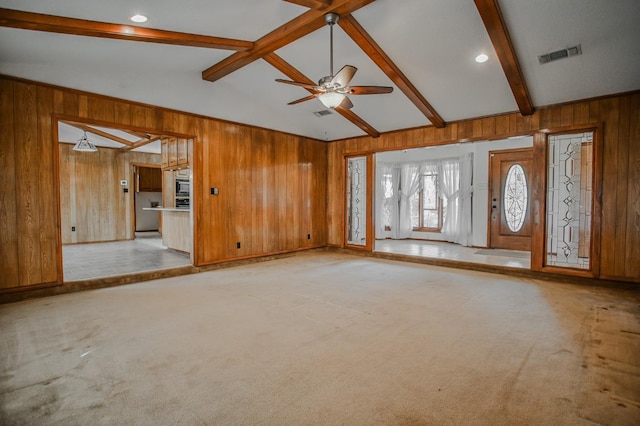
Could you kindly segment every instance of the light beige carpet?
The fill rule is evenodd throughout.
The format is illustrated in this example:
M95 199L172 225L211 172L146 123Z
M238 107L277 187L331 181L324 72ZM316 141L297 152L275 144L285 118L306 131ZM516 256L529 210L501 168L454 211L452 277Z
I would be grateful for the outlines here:
M7 425L373 425L467 424L472 425L547 425L640 424L640 300L636 292L544 282L330 253L307 253L279 260L211 272L0 306L0 424Z

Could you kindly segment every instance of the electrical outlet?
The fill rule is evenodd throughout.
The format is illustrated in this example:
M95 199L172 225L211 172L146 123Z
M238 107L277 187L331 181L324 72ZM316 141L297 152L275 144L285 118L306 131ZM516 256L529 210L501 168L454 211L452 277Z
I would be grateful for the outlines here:
M72 232L75 232L76 231L76 227L74 226L72 226L71 229Z
M311 239L311 235L309 234L307 234L307 239L310 240Z
M241 247L241 242L237 242L237 249L240 249Z

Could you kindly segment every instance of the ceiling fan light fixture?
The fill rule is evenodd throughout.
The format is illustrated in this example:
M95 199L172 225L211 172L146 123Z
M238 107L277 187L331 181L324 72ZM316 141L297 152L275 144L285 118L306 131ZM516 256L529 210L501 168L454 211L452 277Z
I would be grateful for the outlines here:
M326 108L334 108L340 105L344 99L345 95L340 93L334 92L326 92L319 95L318 98L323 104Z
M87 152L96 152L98 151L97 147L88 140L85 130L83 137L77 141L77 142L73 148L74 151Z

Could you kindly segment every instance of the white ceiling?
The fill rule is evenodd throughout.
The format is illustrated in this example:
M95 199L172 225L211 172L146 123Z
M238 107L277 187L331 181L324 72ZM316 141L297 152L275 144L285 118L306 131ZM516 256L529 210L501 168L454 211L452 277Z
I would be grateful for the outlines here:
M233 53L228 51L66 35L0 27L0 73L199 114L327 140L363 135L361 130L337 114L319 118L312 113L325 108L316 100L288 107L286 103L309 94L303 89L276 83L275 78L288 78L261 59L213 83L202 80L200 72ZM500 0L500 6L535 107L640 89L640 0ZM376 0L353 14L446 122L518 110L517 106L473 0ZM0 7L119 24L131 24L127 17L139 12L150 17L145 27L254 41L307 10L281 0L116 0L105 2L80 0L0 0ZM353 111L380 132L427 125L428 121L397 88L391 95L352 96ZM275 52L314 81L329 73L329 29L325 27ZM352 85L394 85L339 27L335 28L335 69L347 63L359 68ZM540 66L536 56L580 43L583 55ZM473 60L479 52L486 52L491 59L482 65Z
M128 147L126 145L92 132L89 129L86 133L81 129L59 121L58 124L58 143L64 143L75 144L85 135L90 142L97 147L119 149ZM140 138L118 129L110 128L92 125L88 127L134 143L140 141ZM131 150L131 151L138 152L161 154L161 140L155 141Z

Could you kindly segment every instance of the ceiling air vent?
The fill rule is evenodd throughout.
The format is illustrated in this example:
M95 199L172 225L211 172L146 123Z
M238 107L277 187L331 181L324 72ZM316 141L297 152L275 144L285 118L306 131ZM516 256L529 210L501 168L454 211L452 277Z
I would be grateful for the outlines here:
M331 110L327 110L322 110L314 112L313 114L317 116L317 117L321 117L325 116L330 115L332 114Z
M538 57L540 65L561 59L570 57L580 55L582 54L581 45L575 46L541 55Z

